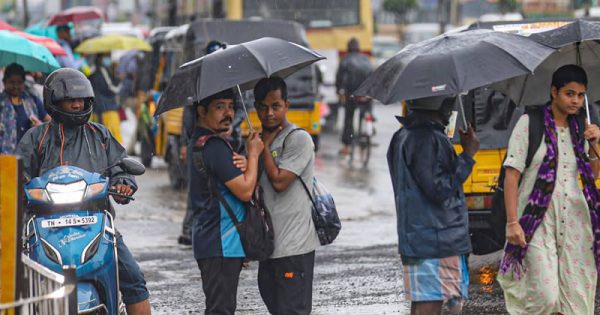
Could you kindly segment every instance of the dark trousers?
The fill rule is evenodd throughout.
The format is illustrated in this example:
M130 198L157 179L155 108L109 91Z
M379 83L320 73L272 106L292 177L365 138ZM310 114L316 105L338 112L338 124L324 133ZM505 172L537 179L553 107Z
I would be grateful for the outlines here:
M201 272L203 290L205 295L206 306L205 315L233 315L236 309L237 287L242 266L243 258L224 258L213 258L197 260L198 265Z
M358 103L353 100L348 94L346 100L344 118L344 123L341 140L343 144L348 146L352 144L352 140L355 135L354 124L354 114L357 107L361 108L360 109L360 118L362 118L366 110L372 110L372 102L370 101L367 103Z
M118 268L119 284L122 295L123 303L127 305L135 304L143 301L149 299L149 293L146 287L146 282L142 272L127 246L126 246L120 233L118 233L116 238L117 242Z
M270 313L274 315L305 315L311 313L312 305L312 289L315 252L310 253L267 260L259 263L258 278L258 285L261 296Z
M192 235L192 228L194 216L194 212L188 197L188 200L186 204L186 210L184 218L182 224L182 235L187 237L191 239Z

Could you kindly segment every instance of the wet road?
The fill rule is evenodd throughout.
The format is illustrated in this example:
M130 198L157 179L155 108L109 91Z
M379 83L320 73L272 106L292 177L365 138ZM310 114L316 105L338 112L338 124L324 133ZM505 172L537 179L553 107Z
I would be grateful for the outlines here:
M321 149L317 155L316 168L317 176L332 191L343 222L343 229L334 244L318 249L316 256L313 297L313 314L408 314L408 304L404 300L400 259L397 253L396 222L392 189L387 169L385 154L391 135L399 127L392 115L400 113L400 106L375 107L377 133L374 140L377 144L367 169L349 165L348 161L338 157L339 135L331 133L324 134L321 143ZM156 314L203 314L203 297L200 274L190 249L179 247L176 243L185 209L185 194L169 189L167 173L163 162L156 160L155 167L137 180L140 186L136 201L117 210L117 225L145 273L151 295L151 302ZM499 256L493 254L485 257L473 255L470 260L471 273L470 297L462 314L505 314L501 291L493 281L493 269L484 267L497 265ZM242 271L238 293L238 314L267 314L256 285L257 263L252 263L249 269ZM481 274L477 271L482 268L492 271Z

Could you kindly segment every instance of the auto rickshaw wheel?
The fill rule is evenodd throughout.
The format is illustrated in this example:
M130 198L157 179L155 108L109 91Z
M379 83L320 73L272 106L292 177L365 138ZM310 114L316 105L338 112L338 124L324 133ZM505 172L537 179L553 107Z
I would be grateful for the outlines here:
M178 190L182 190L185 186L185 180L183 176L182 168L179 157L179 147L174 145L169 146L169 150L168 154L169 156L167 160L169 177L170 184L172 188Z
M141 160L142 164L148 168L152 166L151 165L154 153L154 144L145 137L141 137Z

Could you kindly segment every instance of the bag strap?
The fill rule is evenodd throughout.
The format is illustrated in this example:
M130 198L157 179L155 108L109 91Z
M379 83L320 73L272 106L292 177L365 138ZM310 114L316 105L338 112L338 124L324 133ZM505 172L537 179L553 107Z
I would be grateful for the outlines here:
M299 179L303 186L307 194L311 201L316 210L316 202L315 202L311 192L309 191L308 187L301 177L302 176L296 176L297 179ZM302 130L306 132L307 131L302 128L296 128L292 130L284 137L282 144L282 149L281 153L283 154L285 147L285 143L287 139L290 135L296 131Z
M299 131L301 130L306 132L306 130L302 128L298 127L290 131L284 138L282 144L282 148L281 153L282 151L282 154L285 149L285 145L286 141L291 134L297 131Z
M299 179L303 186L309 198L310 199L312 204L315 209L317 208L316 202L315 202L311 192L309 190L306 184L300 176L297 176L298 180Z
M215 179L213 175L206 167L202 161L203 168L208 180L208 185L212 193L224 207L230 218L233 222L235 226L239 225L239 221L225 198L218 190L215 184ZM210 134L198 138L194 146L200 150L200 157L203 161L203 156L204 148L209 139L217 138L225 142L229 148L233 151L233 149L230 143L216 134ZM194 163L194 167L198 168L198 165L192 161ZM201 172L203 170L198 170Z
M527 169L531 164L533 157L537 151L542 141L545 125L544 127L544 123L543 110L544 106L534 106L527 109L527 113L529 117L529 135L528 133L529 142L525 166Z
M526 113L529 117L528 138L529 143L526 157L525 168L529 168L531 164L533 157L537 151L541 143L544 129L543 116L543 106L528 106L526 109ZM507 155L505 154L501 164L501 168L496 187L496 190L503 191L504 189L505 172L504 162L506 161Z
M218 190L211 179L212 176L209 176L209 186L211 189L213 193L224 207L230 218L233 222L235 226L239 226L239 220L238 220L230 206L223 196Z

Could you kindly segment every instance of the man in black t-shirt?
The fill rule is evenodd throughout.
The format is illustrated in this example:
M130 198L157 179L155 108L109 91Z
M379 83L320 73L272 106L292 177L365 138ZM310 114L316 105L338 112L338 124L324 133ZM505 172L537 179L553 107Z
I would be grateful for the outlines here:
M250 200L257 182L258 158L264 146L257 134L250 134L247 144L248 151L247 168L243 173L235 164L233 159L234 153L227 141L219 136L222 133L228 131L231 126L234 114L235 98L232 90L226 90L208 97L194 105L198 119L187 151L189 182L189 200L194 214L192 232L193 253L201 272L203 290L206 298L206 314L234 314L236 307L237 286L242 265L245 255L238 233L223 204L219 202L212 189L216 189L221 194L239 221L243 221L245 217L244 202ZM202 149L198 151L198 139L205 141ZM197 165L203 165L204 171L198 169Z

